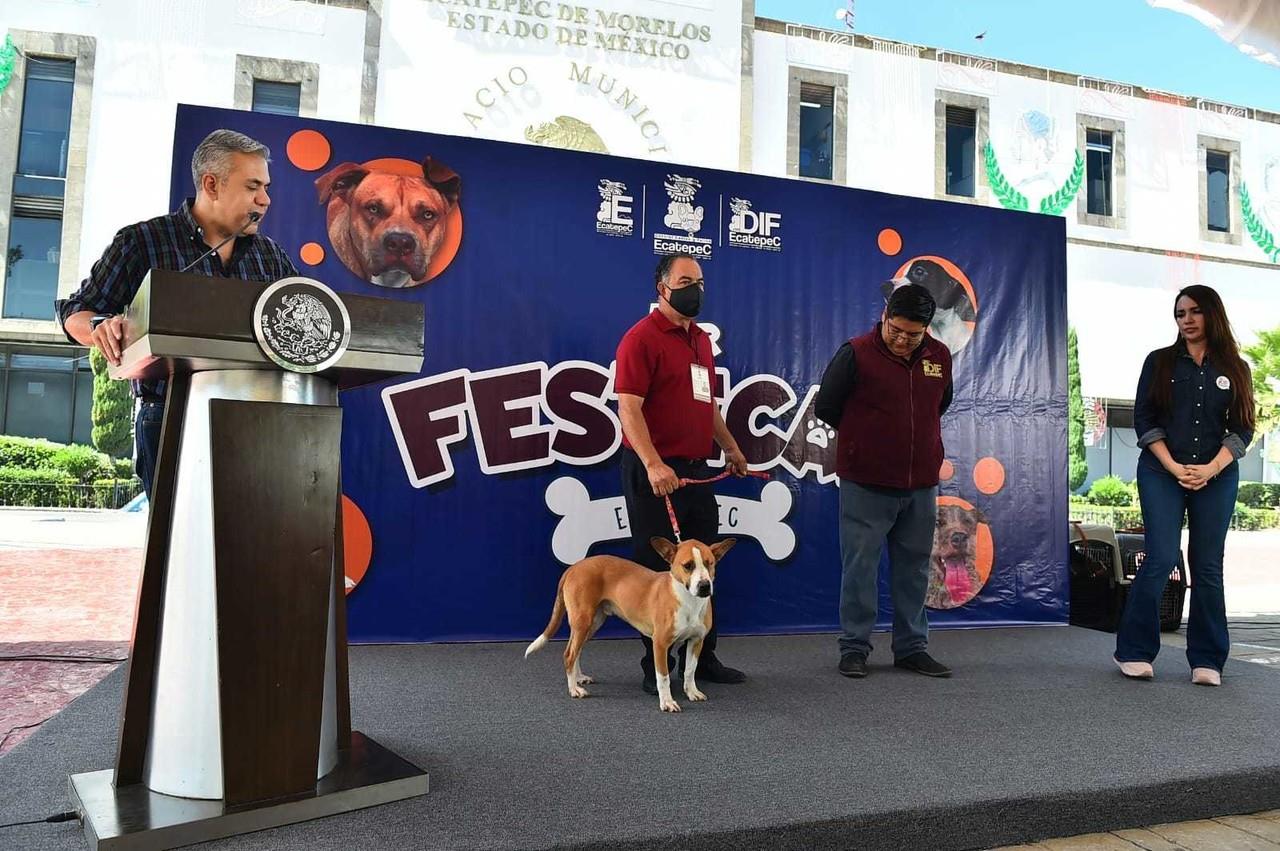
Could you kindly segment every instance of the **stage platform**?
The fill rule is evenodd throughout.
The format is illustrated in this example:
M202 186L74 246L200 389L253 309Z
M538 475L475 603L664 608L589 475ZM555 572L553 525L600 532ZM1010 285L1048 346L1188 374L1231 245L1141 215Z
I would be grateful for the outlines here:
M199 846L220 849L746 849L970 849L1179 820L1280 808L1280 672L1246 663L1230 664L1221 689L1191 686L1184 656L1165 650L1154 682L1125 682L1109 659L1114 636L1074 627L934 632L931 649L957 672L951 680L933 680L891 668L887 636L878 636L871 677L857 682L839 677L834 635L722 639L722 658L749 671L747 685L703 687L710 701L695 705L676 693L684 712L666 715L639 689L638 640L595 641L586 647L582 669L598 679L588 700L572 700L566 694L559 641L525 662L522 644L352 647L353 726L431 773L431 792L426 797ZM118 670L0 760L0 824L68 810L67 774L111 767L123 677ZM73 823L10 828L0 833L0 847L36 851L83 848L79 824Z

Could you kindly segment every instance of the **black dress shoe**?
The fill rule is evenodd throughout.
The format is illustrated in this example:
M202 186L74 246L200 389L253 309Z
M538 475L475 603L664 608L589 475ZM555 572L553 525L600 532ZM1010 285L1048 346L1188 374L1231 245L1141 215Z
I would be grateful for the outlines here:
M919 651L903 658L895 660L894 665L899 668L905 669L931 677L942 678L950 677L952 673L950 669L935 660L925 651Z
M852 678L865 678L868 674L868 670L866 660L866 656L858 653L851 652L842 654L838 667L838 670L841 675Z
M720 662L715 655L709 654L699 659L696 674L697 681L721 684L738 684L746 681L747 677L745 673L737 669L729 667Z

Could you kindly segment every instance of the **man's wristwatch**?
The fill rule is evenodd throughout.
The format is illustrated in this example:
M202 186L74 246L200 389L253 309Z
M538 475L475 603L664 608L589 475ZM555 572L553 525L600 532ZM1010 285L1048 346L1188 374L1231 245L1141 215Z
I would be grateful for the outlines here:
M109 319L113 318L114 314L95 314L89 321L91 331L96 329L100 324Z

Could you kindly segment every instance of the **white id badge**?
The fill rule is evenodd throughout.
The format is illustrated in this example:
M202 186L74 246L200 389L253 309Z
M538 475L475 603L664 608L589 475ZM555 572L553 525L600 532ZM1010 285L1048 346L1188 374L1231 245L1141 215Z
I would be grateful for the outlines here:
M691 371L693 398L697 401L708 403L712 402L710 378L708 368L698 364L691 364Z

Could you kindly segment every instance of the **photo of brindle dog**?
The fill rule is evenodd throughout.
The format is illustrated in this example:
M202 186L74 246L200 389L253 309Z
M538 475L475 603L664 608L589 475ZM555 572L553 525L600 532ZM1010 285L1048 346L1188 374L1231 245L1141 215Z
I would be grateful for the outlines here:
M956 504L945 503L940 500L938 507L926 605L935 609L950 609L963 605L973 599L981 589L987 577L980 575L977 548L980 524L985 524L985 518L978 509Z

